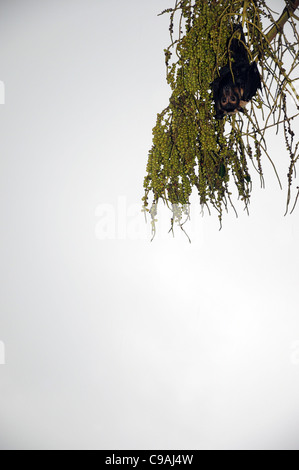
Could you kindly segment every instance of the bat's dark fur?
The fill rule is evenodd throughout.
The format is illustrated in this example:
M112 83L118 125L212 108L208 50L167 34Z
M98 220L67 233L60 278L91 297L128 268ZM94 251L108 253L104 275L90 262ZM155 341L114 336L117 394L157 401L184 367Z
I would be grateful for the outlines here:
M245 41L243 30L241 25L235 25L234 30L234 36L232 40L228 41L229 55L232 59L231 66L229 63L220 69L219 75L212 84L212 88L215 105L216 115L216 119L221 119L228 114L233 114L238 111L242 111L242 109L252 98L261 87L260 75L255 61L250 64L247 51L244 45Z

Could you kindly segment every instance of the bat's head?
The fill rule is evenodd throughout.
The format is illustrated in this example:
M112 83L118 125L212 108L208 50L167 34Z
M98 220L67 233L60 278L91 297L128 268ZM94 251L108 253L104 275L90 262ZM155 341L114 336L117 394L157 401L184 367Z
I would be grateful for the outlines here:
M224 113L225 114L229 114L234 112L240 107L241 92L242 91L237 88L227 84L227 85L223 86L223 87L220 93L219 102L218 104L220 108Z

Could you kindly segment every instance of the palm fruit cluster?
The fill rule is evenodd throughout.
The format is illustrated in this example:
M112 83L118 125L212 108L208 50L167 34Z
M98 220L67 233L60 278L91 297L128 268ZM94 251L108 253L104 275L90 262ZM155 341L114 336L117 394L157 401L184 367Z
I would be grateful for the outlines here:
M227 42L231 35L234 24L241 23L245 32L248 50L251 59L257 61L264 82L271 71L267 63L272 60L278 79L284 70L282 64L277 63L275 52L265 38L262 21L270 15L264 1L254 0L233 0L229 2L216 0L177 0L174 7L161 12L170 14L170 29L171 45L164 51L167 70L167 81L171 89L171 95L168 106L158 114L156 124L153 130L153 144L149 154L144 184L143 211L151 213L154 225L156 218L158 202L162 200L173 211L184 211L189 204L192 192L197 191L201 206L215 207L221 224L223 212L232 202L232 196L242 200L247 209L253 184L250 172L254 167L263 182L262 155L266 148L264 141L265 129L261 129L257 115L263 104L262 95L258 95L242 116L238 114L221 120L216 120L211 85L222 67L228 63Z

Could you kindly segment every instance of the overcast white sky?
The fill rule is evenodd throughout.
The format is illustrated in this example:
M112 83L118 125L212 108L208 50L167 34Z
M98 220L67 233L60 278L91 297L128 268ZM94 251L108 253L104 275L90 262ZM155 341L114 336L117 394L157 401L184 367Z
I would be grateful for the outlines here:
M146 163L157 113L168 104L169 90L165 80L164 49L168 44L168 16L157 17L157 13L173 4L171 0L0 0L0 79L5 83L5 104L0 106L0 190L1 238L0 355L5 348L5 365L0 365L0 449L179 449L299 449L299 409L298 208L292 216L284 217L288 160L281 136L269 138L270 153L280 172L284 188L281 192L270 165L265 161L266 190L260 189L256 178L249 218L238 204L238 220L232 210L224 218L223 230L219 232L217 214L201 218L197 198L191 208L192 221L187 229L192 241L191 246L178 228L174 239L167 233L170 214L161 211L156 240L150 244L150 227L144 225L140 208ZM280 12L285 2L273 2ZM298 119L293 126L299 131Z

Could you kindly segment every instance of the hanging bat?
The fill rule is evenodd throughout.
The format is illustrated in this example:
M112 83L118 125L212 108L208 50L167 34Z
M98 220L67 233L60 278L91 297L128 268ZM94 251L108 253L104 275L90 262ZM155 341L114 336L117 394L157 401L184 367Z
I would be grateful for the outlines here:
M261 89L261 81L256 62L250 64L247 49L246 51L244 33L241 25L235 25L232 39L228 41L228 54L232 61L220 69L218 77L213 81L212 86L213 96L215 104L216 118L221 119L228 114L230 115L242 110L253 97L256 93L258 89Z

